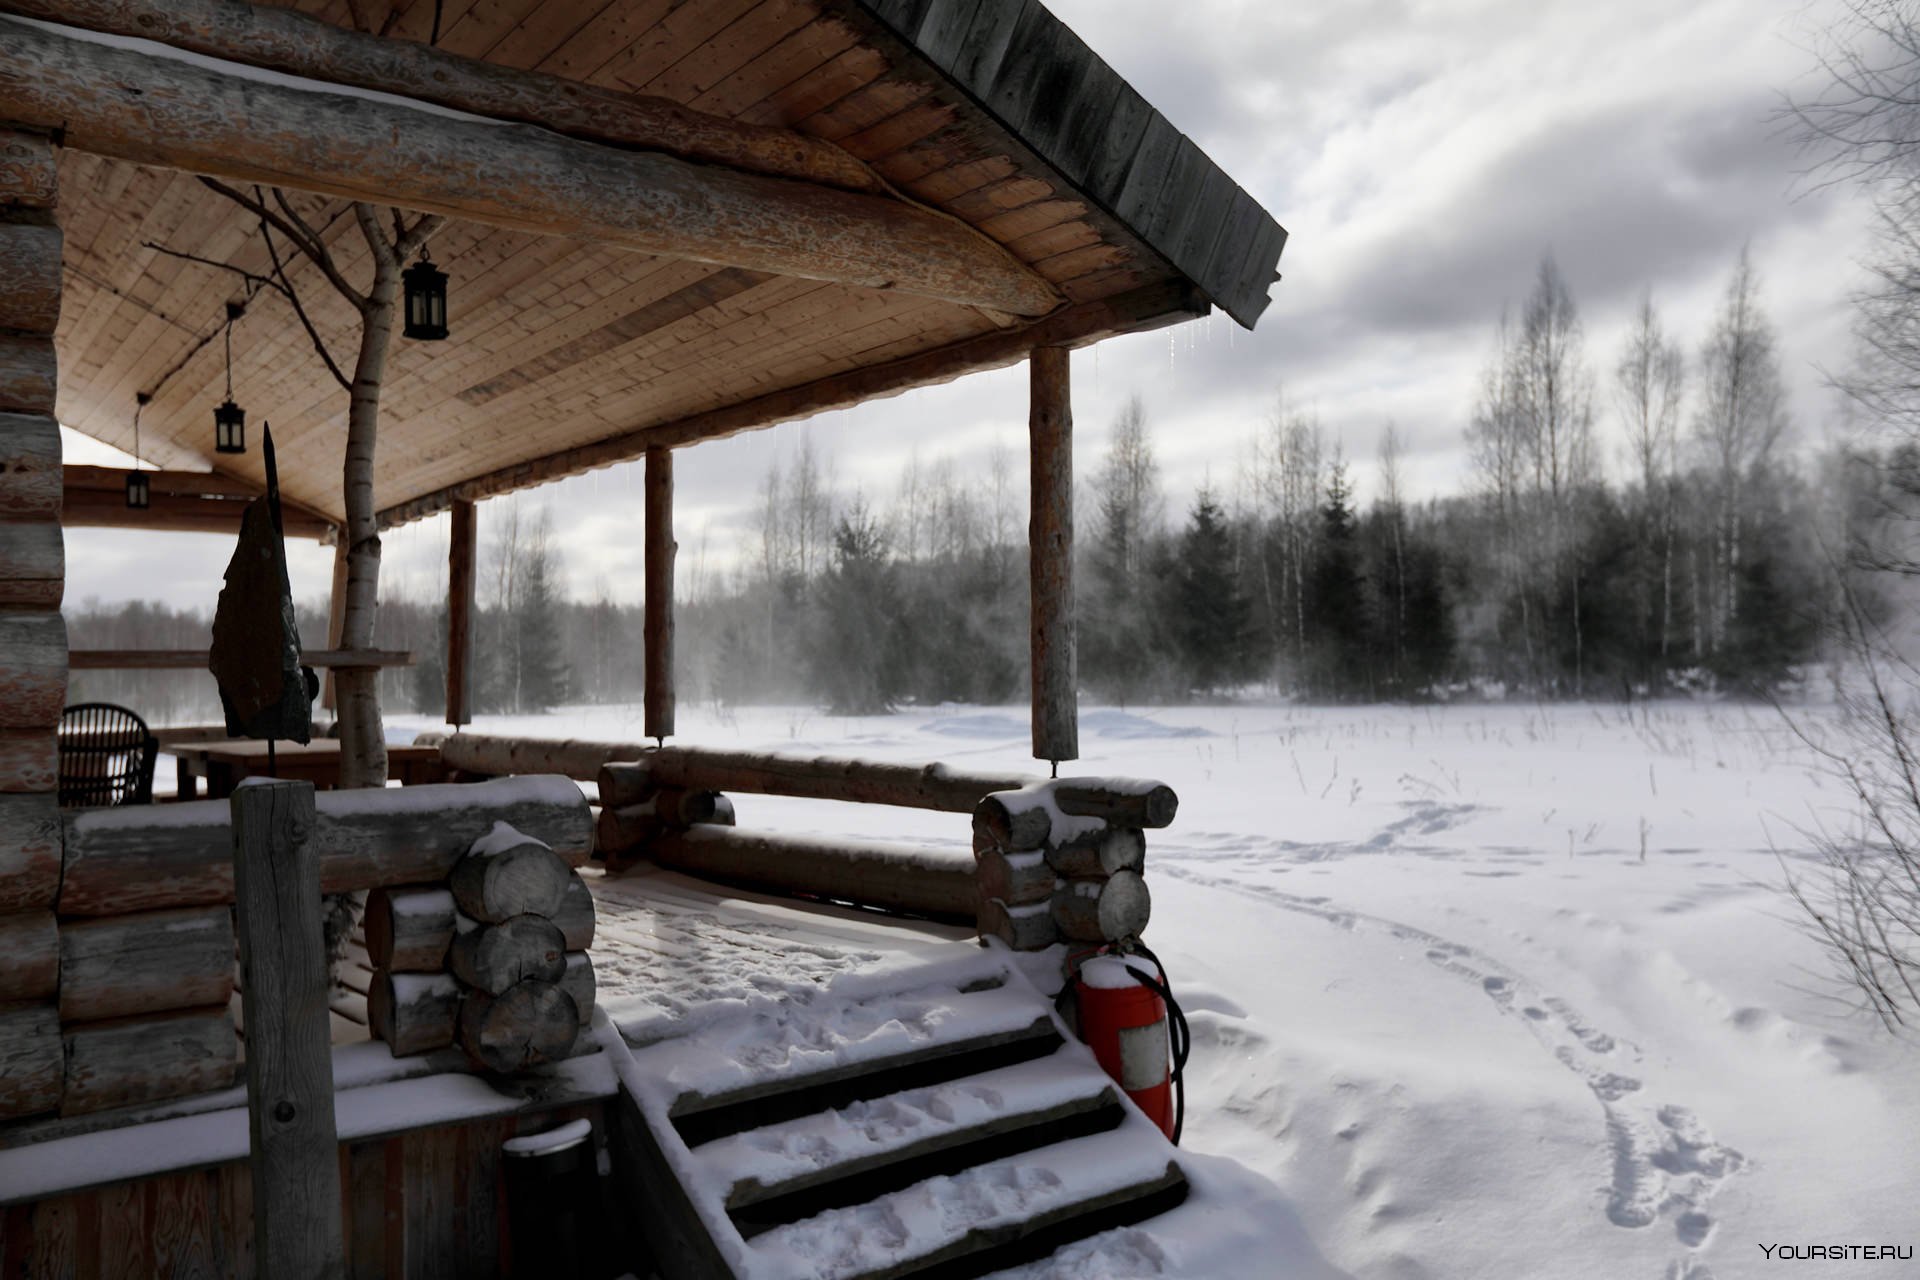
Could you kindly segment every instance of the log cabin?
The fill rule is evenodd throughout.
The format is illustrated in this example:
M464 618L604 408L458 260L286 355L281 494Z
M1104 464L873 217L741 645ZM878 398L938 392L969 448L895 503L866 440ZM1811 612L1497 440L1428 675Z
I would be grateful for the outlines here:
M992 776L674 745L672 451L1022 361L1030 365L1032 734L1036 761L1076 759L1070 353L1103 339L1223 313L1250 329L1266 307L1286 233L1259 203L1035 0L0 0L0 1039L0 1260L7 1275L768 1275L837 1220L911 1182L1044 1155L1050 1142L1116 1143L1106 1176L984 1228L847 1251L831 1275L981 1274L1173 1209L1185 1176L1008 958L1016 951L1137 936L1147 912L1143 832L1173 821L1173 791L1150 781ZM272 786L165 808L59 809L55 729L72 666L199 664L195 654L68 654L63 526L230 531L266 483L260 451L217 450L205 410L222 396L271 409L286 534L336 546L331 664L346 676L396 659L343 632L350 597L376 587L378 531L451 512L447 724L466 725L478 502L593 469L644 459L646 743L543 742L455 732L437 746L456 784L299 796ZM843 923L923 964L868 1002L936 988L952 1015L924 1042L755 1079L735 1076L686 1010L730 995L721 979L661 997L615 935L623 918L724 974L788 967L766 951L766 922L833 908L782 904L793 895L907 913ZM1045 1059L1079 1091L812 1173L701 1174L703 1151L910 1087L935 1087ZM972 815L973 860L735 830L729 791L906 805ZM311 916L320 891L366 895L355 973L307 1018L332 1035L280 1044L275 938L248 937L249 910ZM376 341L373 366L331 371L315 349L353 350L376 292L420 246L459 286L444 341ZM149 497L130 509L121 470L62 465L59 424L139 456ZM249 852L302 868L312 892L282 908L245 868ZM378 437L359 461L349 386L376 386ZM718 919L696 876L737 885L755 920ZM314 1065L322 1082L281 1098L273 1064ZM283 950L320 927L298 918Z

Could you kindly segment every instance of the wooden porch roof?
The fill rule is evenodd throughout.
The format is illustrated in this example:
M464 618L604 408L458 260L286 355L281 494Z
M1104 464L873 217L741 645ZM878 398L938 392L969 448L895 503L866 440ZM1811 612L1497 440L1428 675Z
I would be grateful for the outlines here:
M384 390L375 498L387 524L640 455L648 445L693 443L1021 360L1034 345L1072 345L1223 309L1249 328L1262 310L1286 232L1036 0L445 0L437 49L503 67L536 70L602 89L652 95L725 119L782 128L837 144L905 199L962 220L1054 286L1062 300L1050 315L1026 319L888 288L829 283L456 219L433 240L433 260L451 275L449 341L394 343ZM262 270L267 261L254 220L185 174L69 150L62 155L59 219L65 234L65 298L58 331L60 420L98 439L131 450L135 392L154 393L141 421L141 454L150 466L213 470L256 485L263 479L257 424L272 421L283 491L320 515L339 519L346 403L284 301L262 293L233 329L233 395L250 412L250 453L215 456L210 411L225 396L224 303L239 296L234 275L158 252L151 244ZM339 27L424 43L435 18L434 0L292 0L284 5ZM357 317L308 264L291 268L320 333L349 354ZM350 278L365 279L364 245L342 201L302 197Z

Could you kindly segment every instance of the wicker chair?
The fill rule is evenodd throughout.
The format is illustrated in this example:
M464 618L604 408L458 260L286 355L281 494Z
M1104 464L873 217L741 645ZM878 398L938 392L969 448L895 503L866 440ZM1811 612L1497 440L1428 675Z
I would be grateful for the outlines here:
M128 709L109 703L81 703L64 708L57 733L59 762L58 804L63 807L102 806L151 803L158 742L142 718Z

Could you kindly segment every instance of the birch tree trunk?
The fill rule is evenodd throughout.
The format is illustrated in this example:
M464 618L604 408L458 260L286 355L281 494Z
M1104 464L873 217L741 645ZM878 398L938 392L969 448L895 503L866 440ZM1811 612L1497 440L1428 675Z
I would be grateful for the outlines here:
M368 206L358 203L354 209L372 249L374 277L362 309L362 335L351 387L343 477L347 546L347 584L341 643L346 650L372 649L377 607L381 547L374 503L373 476L381 389L399 280L398 265ZM341 668L338 673L340 739L342 746L339 786L345 788L385 786L388 766L378 694L377 668Z

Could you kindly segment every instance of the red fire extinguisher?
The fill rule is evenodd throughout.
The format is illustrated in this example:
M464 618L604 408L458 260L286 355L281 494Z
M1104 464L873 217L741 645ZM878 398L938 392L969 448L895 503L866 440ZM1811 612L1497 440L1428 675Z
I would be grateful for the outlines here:
M1159 961L1144 945L1136 942L1126 947L1106 947L1072 958L1073 991L1080 1035L1102 1067L1177 1146L1184 1120L1184 1070L1191 1044L1186 1020L1172 994Z

